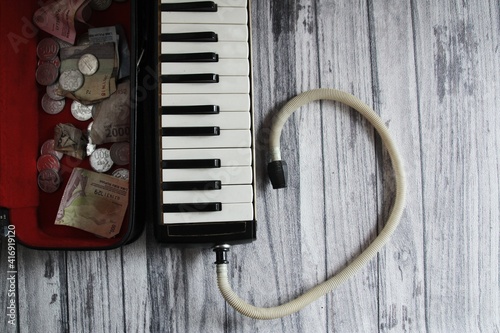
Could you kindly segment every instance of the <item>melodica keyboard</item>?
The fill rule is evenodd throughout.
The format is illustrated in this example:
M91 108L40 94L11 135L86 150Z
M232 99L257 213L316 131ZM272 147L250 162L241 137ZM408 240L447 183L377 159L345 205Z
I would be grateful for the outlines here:
M254 240L256 231L255 212L254 132L251 89L250 10L248 0L188 1L160 0L157 7L158 23L155 27L158 38L155 60L158 84L156 105L155 134L156 191L157 195L155 234L158 241L171 245L195 245L208 246L243 243Z

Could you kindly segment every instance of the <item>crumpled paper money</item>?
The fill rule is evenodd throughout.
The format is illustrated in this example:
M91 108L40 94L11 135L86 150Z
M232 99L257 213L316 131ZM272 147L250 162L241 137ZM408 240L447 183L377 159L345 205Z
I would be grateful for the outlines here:
M130 135L130 80L125 80L118 85L116 92L107 99L94 106L94 120L90 134L90 138L94 144L101 144L111 142L118 142L129 141Z
M64 191L55 222L56 225L62 225L76 228L87 231L101 237L110 238L118 234L120 230L128 205L128 182L124 180L108 175L87 170L80 168L75 168L72 173Z

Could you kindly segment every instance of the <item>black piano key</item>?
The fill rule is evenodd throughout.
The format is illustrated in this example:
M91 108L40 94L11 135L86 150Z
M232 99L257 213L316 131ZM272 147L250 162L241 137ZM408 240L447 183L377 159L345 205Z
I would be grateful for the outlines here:
M222 210L222 203L218 202L210 202L206 203L190 203L168 204L163 204L162 211L165 213L172 213L195 212L214 212Z
M162 191L184 191L189 190L187 191L194 190L221 190L221 181L217 180L213 180L209 181L180 181L162 182Z
M219 76L216 74L169 74L167 75L161 75L161 82L164 83L219 83Z
M162 42L218 42L218 35L214 32L188 32L186 33L165 33L161 34L160 38Z
M200 1L198 2L190 2L168 3L161 4L160 11L181 12L217 12L217 4L212 1Z
M187 105L185 106L164 106L160 109L162 109L162 114L178 115L189 114L195 115L198 114L219 114L220 110L219 105Z
M185 159L183 160L163 160L161 164L163 169L185 169L206 168L221 168L221 163L220 159Z
M220 128L217 126L211 126L207 127L166 127L162 128L162 136L216 136L220 135Z
M160 54L160 62L195 62L218 62L219 58L217 53L211 52L205 52L203 53L189 53L167 54Z

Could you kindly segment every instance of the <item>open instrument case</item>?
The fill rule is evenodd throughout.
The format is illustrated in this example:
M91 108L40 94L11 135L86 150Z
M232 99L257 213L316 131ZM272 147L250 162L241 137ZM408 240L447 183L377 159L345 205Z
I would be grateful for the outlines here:
M79 167L91 170L88 157L81 161L67 156L62 157L60 174L62 181L61 185L55 193L50 194L40 191L37 182L37 159L40 155L40 149L43 142L53 137L54 126L59 123L71 123L84 131L91 120L84 122L75 121L70 112L71 100L66 99L65 109L57 115L49 115L42 110L41 99L46 89L35 81L35 75L38 60L36 50L38 42L49 35L41 30L35 33L32 21L33 15L44 1L29 0L13 3L6 1L0 2L0 52L2 59L0 79L0 206L3 212L8 212L10 224L15 226L15 232L18 242L28 247L39 249L78 250L99 250L115 248L135 240L141 233L145 223L141 210L142 202L140 193L143 182L138 179L137 175L143 174L144 157L139 154L145 149L136 149L143 146L137 130L141 125L139 99L145 99L144 95L139 98L136 94L137 71L136 67L142 51L141 33L138 21L135 1L115 2L106 11L93 11L89 24L93 27L102 27L120 24L124 29L128 38L131 60L130 80L131 84L130 154L129 203L119 234L110 239L100 238L92 234L72 227L55 225L55 218L64 189L73 168Z

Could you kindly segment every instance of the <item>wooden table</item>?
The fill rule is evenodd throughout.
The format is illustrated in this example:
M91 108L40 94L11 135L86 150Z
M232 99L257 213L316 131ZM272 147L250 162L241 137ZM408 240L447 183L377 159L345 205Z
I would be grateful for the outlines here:
M224 302L215 284L214 254L208 249L166 249L155 241L150 224L138 242L107 252L34 251L18 245L17 326L9 325L6 314L8 285L6 241L2 239L0 279L2 314L0 332L263 332L500 332L499 244L500 138L500 5L498 0L466 1L383 1L320 0L274 1L254 0L252 11L253 58L257 169L258 240L251 244L233 247L230 256L230 281L241 297L259 306L273 306L293 298L342 269L367 247L384 225L394 197L394 181L387 154L372 127L354 111L333 102L311 103L294 115L286 125L282 136L283 154L289 166L289 188L282 190L272 190L266 176L268 134L272 117L285 102L298 93L314 88L331 87L350 92L374 108L390 129L405 160L408 184L406 211L389 244L351 280L298 313L280 320L258 321L241 316Z

